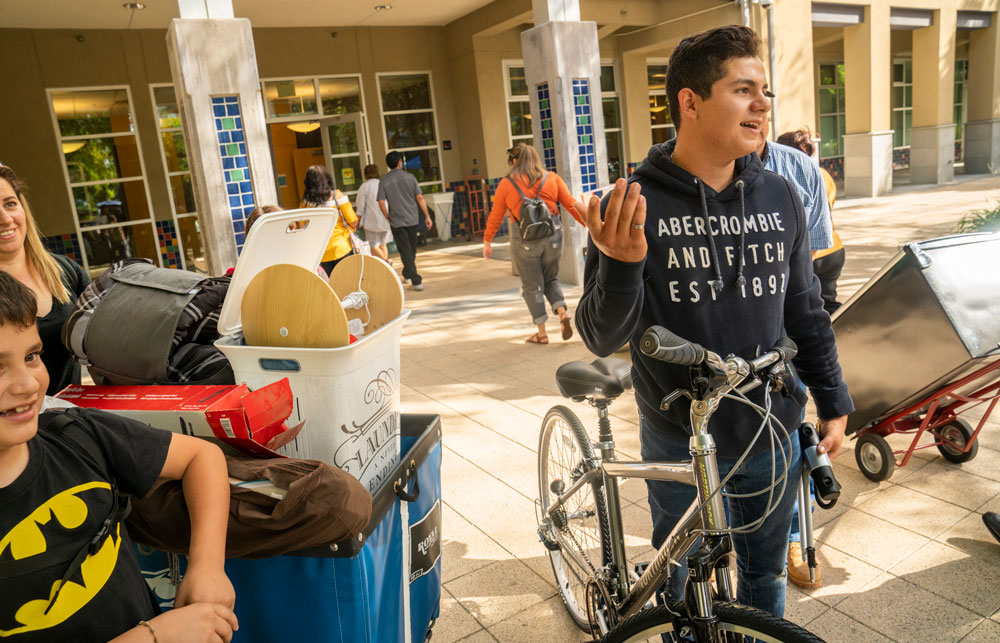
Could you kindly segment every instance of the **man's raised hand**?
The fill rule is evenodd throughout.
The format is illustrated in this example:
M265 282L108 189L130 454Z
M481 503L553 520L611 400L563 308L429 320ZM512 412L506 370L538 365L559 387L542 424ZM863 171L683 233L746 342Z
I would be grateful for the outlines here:
M644 259L647 252L647 244L644 232L646 213L646 200L640 193L639 184L633 184L628 188L625 179L619 179L616 183L608 202L603 222L600 215L600 200L593 195L587 205L586 217L588 230L597 248L607 256L623 262L634 263Z

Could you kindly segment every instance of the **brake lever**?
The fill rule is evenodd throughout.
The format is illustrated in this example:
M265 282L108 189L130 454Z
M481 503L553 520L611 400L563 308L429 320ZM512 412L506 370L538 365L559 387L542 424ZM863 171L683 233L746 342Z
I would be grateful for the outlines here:
M661 399L660 410L664 411L668 410L669 406L683 396L687 396L689 399L693 399L691 393L685 389L677 389Z

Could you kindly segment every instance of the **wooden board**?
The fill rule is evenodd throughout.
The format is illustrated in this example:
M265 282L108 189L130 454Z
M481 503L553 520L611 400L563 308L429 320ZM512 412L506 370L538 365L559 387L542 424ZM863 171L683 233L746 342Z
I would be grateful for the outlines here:
M359 290L359 276L361 280L360 290L365 292L369 295L368 312L363 308L359 309L344 308L348 319L359 319L363 322L368 322L365 333L370 333L399 316L402 312L404 299L402 284L392 267L376 257L368 255L351 255L339 262L334 268L330 277L329 283L339 298L343 299L349 294Z
M333 348L347 345L349 341L347 318L337 296L327 283L315 272L295 265L279 264L267 268L255 276L246 289L241 305L243 332L247 345L298 348Z

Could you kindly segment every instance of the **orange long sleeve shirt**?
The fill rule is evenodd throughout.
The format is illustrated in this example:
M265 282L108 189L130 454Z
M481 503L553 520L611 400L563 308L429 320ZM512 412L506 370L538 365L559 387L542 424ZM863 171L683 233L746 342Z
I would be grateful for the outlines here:
M518 221L521 201L521 197L508 179L514 177L508 177L500 181L496 189L492 208L489 215L484 236L484 242L488 243L493 240L508 211L514 221ZM569 191L564 181L554 172L548 172L548 177L542 187L539 197L547 206L552 214L556 216L556 202L561 203L574 218L582 225L587 225L575 206L575 200ZM530 186L519 178L515 179L518 185L528 198L534 198L542 179Z

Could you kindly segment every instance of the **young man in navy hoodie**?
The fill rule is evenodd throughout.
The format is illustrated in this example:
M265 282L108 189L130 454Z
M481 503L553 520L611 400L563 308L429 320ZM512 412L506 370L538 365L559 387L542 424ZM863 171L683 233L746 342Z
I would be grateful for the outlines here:
M812 271L807 224L801 201L788 181L764 169L754 151L771 104L756 34L747 27L729 26L687 37L671 55L666 81L672 121L678 127L677 139L653 147L627 185L621 179L603 203L592 197L588 210L589 243L583 295L575 318L587 348L604 356L630 341L636 397L641 417L641 455L645 460L679 460L689 458L689 404L685 400L660 411L660 400L675 389L690 387L689 369L648 358L636 349L645 330L656 323L721 355L754 356L755 349L769 349L785 334L797 343L796 371L813 395L820 420L821 451L836 455L853 405L841 376L832 329ZM758 530L734 538L739 567L738 601L782 616L784 610L786 549L796 485L787 484L776 508ZM766 488L772 481L771 440L765 435L751 445L761 420L751 409L730 400L723 400L709 427L716 441L721 476L726 476L749 446L750 455L729 483L729 491L744 494ZM693 486L648 480L648 495L654 522L652 545L658 548L696 495ZM783 442L793 474L799 470L801 455L796 432L805 398L771 395L772 411L792 435L790 442ZM755 497L727 499L732 526L752 523L765 513L767 493ZM687 569L679 569L671 580L671 593L680 598ZM763 386L748 394L757 405L765 402Z

